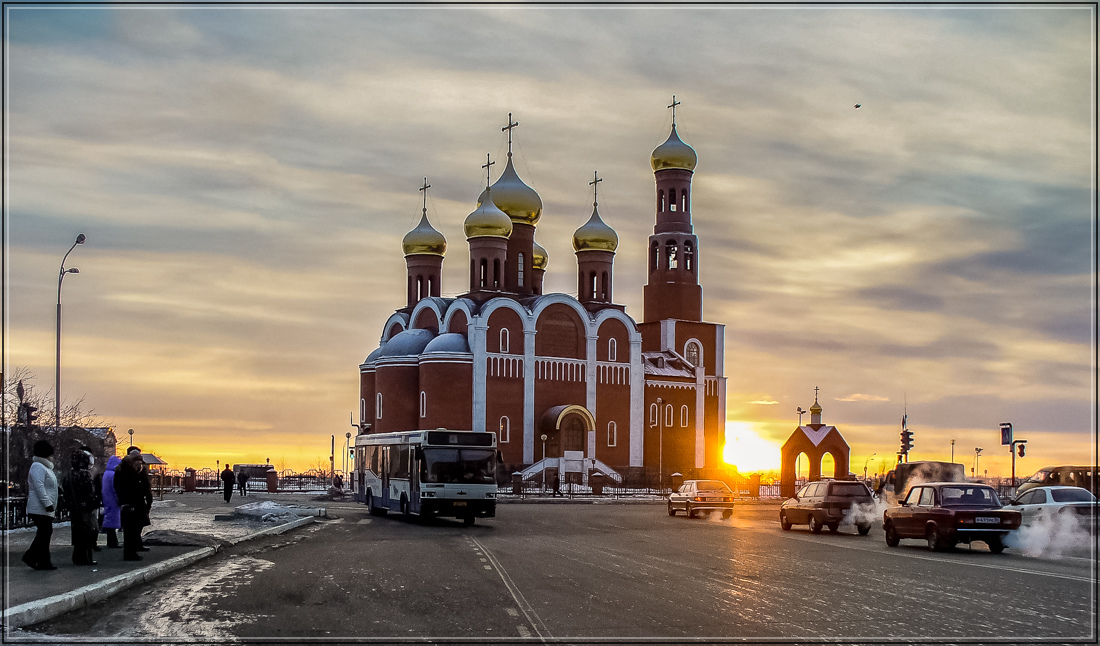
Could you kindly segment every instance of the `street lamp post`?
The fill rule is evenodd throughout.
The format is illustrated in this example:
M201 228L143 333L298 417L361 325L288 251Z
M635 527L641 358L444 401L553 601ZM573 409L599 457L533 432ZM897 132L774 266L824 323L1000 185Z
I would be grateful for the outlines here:
M978 470L980 453L984 450L979 447L975 447L975 464L973 473L975 478L977 475Z
M547 434L541 434L542 448L542 467L541 471L542 479L542 489L545 494L545 479L546 481L545 475L546 463L545 465L546 453L546 446Z
M62 314L61 297L62 285L65 275L71 273L80 273L76 267L65 269L65 262L68 256L76 246L84 244L86 237L82 232L76 239L69 251L64 256L60 267L58 283L56 310L56 352L55 375L55 427L61 429L60 412L60 367L61 345L61 318Z
M346 439L343 456L344 464L344 479L347 480L348 476L348 467L350 439L351 433L347 431L345 435Z
M877 456L877 452L873 452L865 461L864 472L864 480L868 479L867 478L868 463L876 454Z
M129 442L129 446L134 446L133 436L134 434L134 429L130 428L128 432L130 438Z
M663 470L663 416L664 418L663 402L663 398L657 398L659 434L659 487L662 492L664 487Z
M951 447L951 463L955 462L954 461L954 449L956 440L955 439L951 439L950 443Z

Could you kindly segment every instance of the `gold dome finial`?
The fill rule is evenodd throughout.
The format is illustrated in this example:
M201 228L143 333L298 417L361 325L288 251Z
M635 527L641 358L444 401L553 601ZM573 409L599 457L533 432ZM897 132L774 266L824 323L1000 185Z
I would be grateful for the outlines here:
M487 163L481 167L486 169L487 179L487 186L478 198L478 207L468 215L464 223L464 230L468 239L479 237L493 237L508 238L511 234L513 227L512 222L508 215L498 208L490 194L489 178L490 168L495 163L487 152Z
M682 104L673 96L673 102L668 106L672 111L672 128L668 139L654 150L651 156L651 165L654 171L670 168L684 169L693 171L697 164L697 156L693 148L680 140L676 130L676 107Z
M426 212L426 200L427 190L430 186L425 179L423 185L419 190L424 193L424 199L422 211L422 217L418 225L403 237L402 245L405 256L422 254L444 256L446 249L446 238L429 223Z
M535 269L545 270L548 264L548 252L538 243L533 241L532 256L532 267Z
M598 213L598 201L596 197L597 184L603 180L598 177L598 173L594 173L594 180L588 184L594 187L593 211L589 220L575 231L573 238L573 246L576 252L594 250L614 252L617 248L618 240L616 232L602 220Z

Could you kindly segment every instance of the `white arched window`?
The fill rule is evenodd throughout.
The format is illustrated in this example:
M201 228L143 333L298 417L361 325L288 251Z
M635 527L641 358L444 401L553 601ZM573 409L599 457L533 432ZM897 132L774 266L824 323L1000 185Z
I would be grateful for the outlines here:
M365 398L361 398L361 424L366 424L367 414L367 407L366 403Z
M510 421L507 416L503 416L500 418L499 427L498 442L503 443L508 443L510 440Z
M650 426L655 428L658 424L658 407L656 403L653 403L650 408Z
M500 346L499 351L502 353L509 353L509 332L507 328L501 328L500 332L499 341Z
M607 443L608 447L615 447L617 444L617 426L616 422L612 421L608 423L608 430Z
M667 404L665 412L665 416L664 427L672 427L674 423L674 410L672 404Z
M691 341L686 344L684 355L688 362L694 366L699 367L702 365L701 360L701 352L699 344L693 341Z
M381 393L377 393L376 398L376 418L381 420L382 416L382 406L383 398Z
M683 427L688 427L688 408L685 404L681 408L681 421L680 425Z
M617 342L615 338L610 338L608 344L608 361L617 361Z
M426 392L421 390L420 395L420 417L422 418L426 417Z

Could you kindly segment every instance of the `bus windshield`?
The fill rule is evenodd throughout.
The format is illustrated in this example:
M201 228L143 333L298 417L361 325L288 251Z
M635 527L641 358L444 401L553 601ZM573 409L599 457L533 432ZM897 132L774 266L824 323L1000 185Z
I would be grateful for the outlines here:
M423 452L423 460L421 468L421 481L431 483L456 483L495 484L494 472L495 468L495 450L485 449L425 448Z

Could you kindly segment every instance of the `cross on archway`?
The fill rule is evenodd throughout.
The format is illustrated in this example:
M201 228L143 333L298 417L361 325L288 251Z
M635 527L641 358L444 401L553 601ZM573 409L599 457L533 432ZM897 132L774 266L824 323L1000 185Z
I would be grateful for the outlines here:
M676 106L681 105L682 102L677 102L675 95L673 95L673 102L666 107L672 109L673 122L673 126L675 126L675 122Z
M597 196L598 183L603 181L603 179L598 177L598 171L594 171L594 180L588 183L593 186L594 196L594 206L598 205Z
M502 131L508 131L508 156L511 157L512 155L512 129L518 126L518 121L513 122L512 117L512 113L509 113L508 118L508 125L502 128Z

